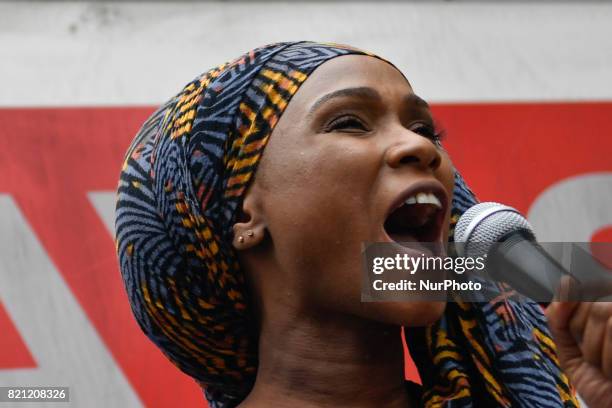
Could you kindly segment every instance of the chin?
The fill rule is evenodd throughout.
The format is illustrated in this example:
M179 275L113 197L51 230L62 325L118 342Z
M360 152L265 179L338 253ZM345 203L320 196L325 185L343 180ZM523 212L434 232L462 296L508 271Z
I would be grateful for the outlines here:
M401 325L407 327L427 326L435 322L441 318L444 313L446 306L446 302L442 301L435 302L431 301L429 302L407 302L403 303L405 311L404 317L401 320Z
M426 326L431 324L440 319L444 313L444 311L446 308L446 301L441 301L437 302L418 302L418 311L414 317L411 321L403 325L405 326Z
M446 306L446 302L442 301L437 302L433 301L416 301L412 302L380 302L370 303L368 308L369 310L367 314L368 318L376 320L383 323L401 326L410 327L426 326L435 322L441 318L444 312Z

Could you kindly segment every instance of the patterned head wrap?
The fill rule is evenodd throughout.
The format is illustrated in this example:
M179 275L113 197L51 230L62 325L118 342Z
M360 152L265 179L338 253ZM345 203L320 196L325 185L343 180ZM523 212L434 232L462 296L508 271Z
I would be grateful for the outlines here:
M119 182L116 215L116 240L121 272L134 315L143 331L179 369L191 376L204 388L211 407L233 407L242 401L252 388L257 370L256 336L250 329L252 321L245 281L232 246L232 225L272 130L298 88L318 66L335 57L352 54L373 56L363 51L339 45L298 42L274 44L253 50L234 61L220 65L187 84L182 91L156 111L144 124L128 150ZM570 407L578 406L567 379L559 369L554 347L538 304L518 303L501 300L487 304L450 303L442 320L430 327L408 332L407 338L424 384L423 403L429 407L515 406ZM453 209L453 221L476 200L457 173Z

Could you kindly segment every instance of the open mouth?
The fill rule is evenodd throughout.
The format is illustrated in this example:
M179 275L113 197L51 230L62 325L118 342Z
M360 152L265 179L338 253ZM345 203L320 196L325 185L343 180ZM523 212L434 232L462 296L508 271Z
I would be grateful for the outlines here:
M447 206L447 200L445 191L438 183L416 186L401 194L391 207L384 223L384 230L391 240L397 243L426 242L441 242L442 229Z

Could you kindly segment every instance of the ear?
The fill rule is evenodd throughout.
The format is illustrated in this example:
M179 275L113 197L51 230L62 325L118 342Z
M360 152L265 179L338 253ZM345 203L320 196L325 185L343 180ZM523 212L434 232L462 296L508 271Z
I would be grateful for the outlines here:
M257 193L256 188L251 188L247 193L243 201L242 208L237 217L236 222L233 226L233 239L232 244L234 248L240 251L252 248L258 245L264 240L266 231L266 226Z

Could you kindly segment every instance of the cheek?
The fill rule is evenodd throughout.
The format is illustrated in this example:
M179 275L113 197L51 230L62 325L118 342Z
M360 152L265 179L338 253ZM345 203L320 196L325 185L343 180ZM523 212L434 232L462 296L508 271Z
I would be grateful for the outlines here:
M341 310L353 309L360 303L361 277L361 244L370 227L367 213L360 217L355 215L364 212L364 203L373 183L363 171L364 163L355 157L355 152L321 148L311 154L307 151L286 157L292 166L279 166L269 179L284 181L268 188L264 203L268 226L274 245L275 256L283 269L290 272L300 284L302 294L315 304Z
M268 209L269 214L276 216L275 212L281 208L286 209L288 214L293 214L293 224L301 227L303 232L313 229L322 232L327 229L345 225L354 218L356 211L364 212L364 204L372 193L372 187L376 180L378 165L373 162L373 152L362 143L356 143L352 139L334 135L311 136L313 143L292 147L283 142L270 152L275 161L262 169L266 174L268 197L273 204ZM336 138L328 142L323 138Z

